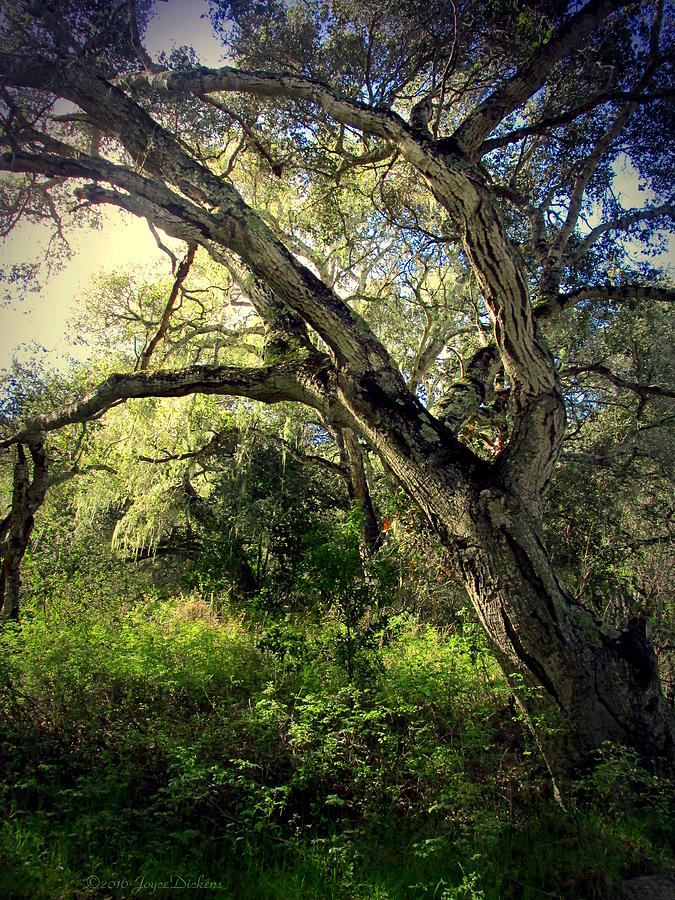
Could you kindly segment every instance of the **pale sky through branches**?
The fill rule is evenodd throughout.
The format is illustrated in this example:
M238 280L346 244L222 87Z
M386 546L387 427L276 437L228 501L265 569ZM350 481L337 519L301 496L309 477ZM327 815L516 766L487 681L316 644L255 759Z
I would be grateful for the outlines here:
M0 308L0 369L8 367L14 355L25 361L35 354L35 345L46 348L49 362L58 367L65 367L68 357L87 358L87 346L73 346L66 337L67 324L94 275L102 271L111 273L133 268L141 272L156 269L159 263L168 274L170 261L158 248L145 220L139 220L116 209L102 209L103 224L99 231L71 224L66 229L66 235L74 254L60 271L49 274L43 268L40 291L22 298L0 283L2 295L10 294L10 304ZM162 50L169 54L174 46L193 46L202 64L215 67L224 64L223 47L214 34L207 16L208 0L157 0L145 37L145 47L155 60ZM0 246L0 267L22 262L31 263L43 258L54 227L25 223L19 225ZM625 208L644 207L653 197L638 188L637 175L630 165L616 167L617 175L614 188ZM668 258L660 260L668 268L675 264L672 239ZM180 246L166 238L166 244ZM640 256L640 248L636 248L636 256Z
M168 257L159 250L146 222L116 209L103 210L103 227L99 230L79 229L73 224L64 231L74 255L62 269L46 278L46 271L42 272L40 293L29 293L22 301L18 297L6 307L0 307L0 369L8 368L15 353L23 362L35 355L34 344L46 348L49 362L59 367L67 366L67 357L87 358L87 348L74 346L67 342L67 323L94 274L103 271L113 272L130 268L149 270L160 264L168 275L170 268ZM214 34L206 14L208 9L207 0L170 0L155 3L154 14L149 24L145 38L146 49L155 60L161 51L170 52L173 46L188 45L194 47L203 65L217 66L223 64L221 43ZM43 258L54 229L50 226L22 223L0 245L0 267L20 262L34 262ZM166 237L165 242L170 246L181 246ZM7 292L6 286L2 285L3 297Z

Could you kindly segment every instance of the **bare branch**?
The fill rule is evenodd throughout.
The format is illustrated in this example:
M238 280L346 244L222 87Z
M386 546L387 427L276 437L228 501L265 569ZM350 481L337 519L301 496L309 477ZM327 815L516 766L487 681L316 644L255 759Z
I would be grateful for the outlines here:
M136 457L141 461L156 464L163 464L174 461L196 460L217 454L225 450L232 453L234 449L233 442L248 434L253 434L266 440L270 440L285 450L294 460L303 465L318 465L333 474L337 474L343 477L346 473L343 467L321 456L305 454L295 448L287 441L276 435L268 433L256 428L252 428L244 430L233 427L224 431L216 433L206 444L195 450L179 454L167 454L157 457L150 457L143 455ZM231 443L226 443L229 438Z
M674 218L675 208L674 203L667 203L660 206L643 209L628 210L624 216L602 223L591 230L579 246L570 256L563 259L564 264L572 264L577 262L597 241L601 236L609 231L617 231L625 229L636 223L662 217Z
M51 154L32 154L17 151L0 155L0 171L44 174L50 176L91 180L97 182L102 180L130 193L128 209L142 216L147 215L138 204L138 198L149 202L184 222L204 239L209 237L209 226L213 225L211 217L196 204L167 188L165 184L157 180L152 180L126 167L111 163L99 157L92 157L81 154L76 158L68 158ZM137 205L133 211L131 204L135 201Z
M584 300L606 300L616 303L623 303L642 299L670 303L675 302L675 289L637 284L620 284L622 285L586 286L567 293L558 294L548 300L537 305L534 310L534 315L539 323L544 324L552 320L559 312L572 307Z
M531 58L507 81L499 87L470 114L454 134L455 140L470 154L476 152L490 132L510 113L516 109L537 91L555 65L579 46L586 37L614 12L628 3L617 0L591 0L575 14L565 21L548 43L540 45Z
M138 369L142 371L146 370L156 347L165 335L168 328L174 306L182 284L187 276L193 263L196 251L196 244L192 243L189 247L186 255L178 267L172 288L157 330L145 349L140 359Z
M268 163L274 175L279 178L282 176L283 168L279 162L274 160L262 141L255 133L242 116L221 102L206 95L199 95L202 101L214 107L238 123L244 133L249 139L254 148Z
M93 464L82 467L77 464L65 472L53 476L48 480L47 487L49 489L65 483L75 477L90 474L93 472L105 472L113 475L117 474L117 470L105 464Z
M342 164L335 174L337 178L342 174L350 169L362 166L374 165L391 159L397 152L395 146L389 143L386 143L370 152L359 155L353 155L343 149L337 151L343 161Z
M302 465L317 466L323 468L330 473L344 478L347 473L342 466L318 455L306 454L300 451L287 441L279 436L263 432L258 429L253 428L248 431L273 442L284 449L295 461Z
M236 429L229 429L226 431L215 433L213 437L205 444L201 447L193 451L189 451L179 454L165 454L159 457L151 457L139 454L136 458L140 461L155 464L163 464L174 461L184 461L190 459L195 460L204 458L222 451L225 439L238 433ZM227 450L232 450L232 447L228 447Z
M498 137L484 141L479 150L481 156L519 141L529 136L542 134L551 129L571 123L577 118L608 102L633 102L639 104L651 103L661 99L672 99L675 95L675 90L665 89L651 93L639 93L632 91L611 90L603 92L571 109L561 113L544 117L533 124L520 127Z
M644 398L654 397L675 398L675 389L654 385L645 385L629 381L617 375L607 367L599 363L593 363L584 365L567 367L561 371L561 375L569 377L585 374L596 374L620 388L628 390Z

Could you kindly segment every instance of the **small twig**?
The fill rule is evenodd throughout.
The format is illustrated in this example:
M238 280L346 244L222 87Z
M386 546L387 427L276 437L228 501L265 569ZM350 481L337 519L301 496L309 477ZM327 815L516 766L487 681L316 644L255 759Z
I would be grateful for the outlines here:
M146 217L146 221L159 249L167 255L168 255L172 263L172 273L174 273L178 264L177 258L170 248L163 243L156 228L150 219Z
M136 0L128 0L129 12L129 20L131 41L137 56L147 71L152 73L156 73L162 71L162 67L155 63L148 54L141 42L138 30L136 4Z

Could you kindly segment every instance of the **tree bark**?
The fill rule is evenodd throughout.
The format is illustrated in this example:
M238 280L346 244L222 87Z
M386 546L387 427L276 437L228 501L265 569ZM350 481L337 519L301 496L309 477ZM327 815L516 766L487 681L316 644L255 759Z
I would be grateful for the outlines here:
M667 773L675 771L675 717L662 693L656 657L650 644L645 622L635 622L623 633L597 620L588 610L575 601L559 582L541 538L541 527L528 502L501 477L499 466L462 461L462 450L450 432L410 397L415 410L387 404L376 390L370 392L362 383L352 391L343 379L341 395L348 414L354 415L352 428L363 433L423 511L452 554L475 609L511 684L515 687L522 681L526 687L543 686L558 709L560 729L553 737L551 764L559 770L576 770L592 761L593 754L605 741L634 747L646 762ZM541 701L532 692L519 692L520 703L534 716L541 710Z
M475 544L457 551L456 556L459 569L479 617L497 650L507 677L513 683L512 673L524 675L526 684L542 684L559 709L563 731L552 736L554 765L560 769L577 769L590 761L593 752L607 741L635 748L646 762L667 773L674 772L675 730L673 712L662 694L656 656L649 642L646 621L636 621L623 633L597 620L590 611L575 601L559 582L540 537L538 527L522 504L496 487L481 491L475 507ZM524 698L524 706L535 712L538 705L535 698Z
M20 589L21 583L20 568L34 525L34 514L43 502L47 488L48 461L42 436L38 435L27 441L33 464L33 476L31 481L28 461L22 444L18 442L16 450L17 456L14 466L12 505L10 514L5 521L7 540L3 547L3 559L0 571L0 601L1 619L18 621L20 610Z
M381 533L365 472L362 449L354 432L349 429L344 429L342 433L349 472L348 488L350 500L358 503L363 516L362 535L363 543L368 553L374 552L380 543Z

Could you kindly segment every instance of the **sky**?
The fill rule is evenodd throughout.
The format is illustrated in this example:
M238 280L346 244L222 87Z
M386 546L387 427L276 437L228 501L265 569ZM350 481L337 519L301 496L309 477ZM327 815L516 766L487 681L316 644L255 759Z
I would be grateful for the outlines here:
M35 355L35 344L46 349L39 355L58 368L66 368L69 358L86 358L86 347L74 347L67 341L67 322L95 273L130 268L154 268L158 263L170 272L169 258L159 250L146 222L116 209L105 209L103 229L97 230L70 228L66 234L74 255L62 270L45 279L39 294L28 294L25 299L0 308L0 369L8 368L14 355L25 362ZM213 33L206 14L208 7L206 0L169 0L155 3L154 15L149 24L144 43L151 56L156 59L161 50L170 51L174 45L189 45L194 47L203 65L222 66L222 47ZM43 257L53 229L26 223L16 228L0 246L0 267L21 261L34 261Z

